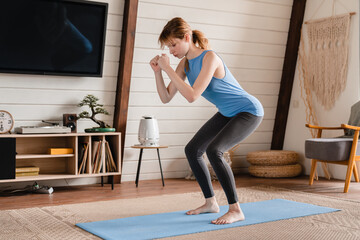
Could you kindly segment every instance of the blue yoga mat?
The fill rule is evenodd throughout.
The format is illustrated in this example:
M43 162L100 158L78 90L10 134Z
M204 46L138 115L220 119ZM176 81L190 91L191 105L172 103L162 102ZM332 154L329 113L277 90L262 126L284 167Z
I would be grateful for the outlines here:
M128 240L160 238L174 236L224 229L286 219L339 211L339 209L336 209L298 202L281 199L276 199L272 200L246 203L240 204L246 219L241 221L230 224L220 225L211 224L211 221L221 216L227 212L229 206L220 206L220 213L213 213L194 215L186 215L186 211L181 211L157 214L124 218L110 220L75 224L79 227L95 235L104 239L124 239Z

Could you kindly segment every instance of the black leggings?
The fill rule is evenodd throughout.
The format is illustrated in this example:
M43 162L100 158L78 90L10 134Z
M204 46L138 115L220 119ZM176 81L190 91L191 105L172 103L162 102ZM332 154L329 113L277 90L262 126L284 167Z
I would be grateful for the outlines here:
M233 117L226 117L218 112L209 120L205 123L185 147L185 152L191 168L201 188L205 198L209 198L214 196L210 174L202 156L205 151L221 185L227 197L228 203L231 204L238 202L234 177L232 170L223 157L223 153L227 151L246 138L258 127L261 122L263 117L254 115L247 112L242 112Z

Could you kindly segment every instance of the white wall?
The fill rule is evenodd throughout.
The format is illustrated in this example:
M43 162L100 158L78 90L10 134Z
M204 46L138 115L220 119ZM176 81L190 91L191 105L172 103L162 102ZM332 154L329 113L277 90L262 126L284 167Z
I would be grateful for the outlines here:
M248 151L269 149L271 141L277 101L287 37L292 4L292 0L229 0L225 1L211 0L186 0L182 1L158 0L140 0L139 5L129 108L122 181L133 181L135 177L139 151L129 146L138 143L137 136L139 121L143 115L151 114L157 117L160 130L160 144L170 145L168 149L161 149L162 164L165 177L184 177L188 170L188 164L184 152L184 147L198 129L216 112L216 108L202 98L190 104L178 93L170 104L163 105L156 92L154 76L148 63L152 57L163 52L168 53L166 49L160 50L157 39L165 23L174 17L179 16L183 18L195 29L203 31L208 38L211 46L223 59L245 90L258 97L265 107L265 119L257 131L245 141L237 151L233 163L234 172L247 171L247 164L245 157ZM140 179L156 179L160 177L156 151L145 150L143 156L144 160L141 167ZM171 58L172 67L175 67L179 60Z
M350 34L349 59L349 64L346 88L330 111L326 111L321 105L317 103L315 96L314 99L314 108L320 125L325 126L338 126L342 123L347 123L350 115L350 106L359 100L359 12L359 0L347 0L342 2L346 9L340 4L336 4L336 13L344 13L352 10L358 14L352 16ZM310 174L310 160L304 158L304 143L306 139L311 137L309 131L304 127L305 123L305 107L300 95L300 88L298 75L298 71L296 71L293 88L285 139L284 149L289 150L295 150L301 154L301 162L305 169L306 174ZM315 12L322 0L307 1L304 21L308 20L314 15L313 19L331 16L332 12L332 0L326 0L317 13ZM346 166L338 166L333 164L329 164L329 169L331 174L334 178L345 179L346 170ZM340 131L333 132L325 131L323 136L338 136L344 133ZM318 172L320 176L323 176L322 168L318 165Z
M157 44L157 38L166 22L176 16L183 17L195 29L203 31L209 39L212 47L223 59L245 90L258 97L265 107L265 119L256 132L246 140L236 152L233 162L235 172L247 171L246 152L251 151L269 149L271 141L282 69L292 5L292 0L229 0L225 1L211 0L140 0L139 5L129 107L122 181L131 181L135 179L138 151L129 147L137 142L137 134L139 121L142 115L153 114L158 118L160 133L160 143L169 145L168 149L161 149L163 169L165 177L184 177L189 167L184 154L184 147L201 125L215 113L216 109L202 98L191 105L178 94L171 103L163 105L157 96L153 74L148 62L154 56L163 52ZM124 0L101 0L109 3L109 12L105 54L104 76L100 78L40 76L32 75L0 74L0 109L8 110L15 118L16 126L27 125L39 125L42 119L50 121L62 121L62 113L79 113L80 109L75 105L87 94L95 94L112 115L101 118L111 124L113 117L118 67ZM141 179L160 179L159 168L155 151L144 150ZM91 183L99 179L76 179L64 181L58 180L49 183L53 186L58 185ZM80 120L78 126L80 131L88 127L94 126L93 122ZM170 58L174 68L179 60Z

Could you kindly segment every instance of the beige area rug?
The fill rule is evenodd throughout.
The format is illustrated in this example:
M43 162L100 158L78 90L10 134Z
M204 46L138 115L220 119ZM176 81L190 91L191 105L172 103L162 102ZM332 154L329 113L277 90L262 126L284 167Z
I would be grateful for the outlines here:
M0 211L0 239L44 239L48 240L83 239L99 239L99 238L75 226L76 223L104 220L184 210L195 208L204 202L201 192L180 194L156 196L132 199L124 199L78 204L73 204L47 207ZM259 201L279 198L341 209L342 211L330 213L265 223L254 225L173 237L165 239L204 239L209 240L214 239L218 240L229 239L274 239L278 240L299 239L339 239L343 240L350 239L360 239L360 201L348 200L322 196L314 194L263 186L245 188L237 188L240 203ZM223 191L216 191L216 196L220 205L226 205L226 199ZM141 225L138 230L141 231Z

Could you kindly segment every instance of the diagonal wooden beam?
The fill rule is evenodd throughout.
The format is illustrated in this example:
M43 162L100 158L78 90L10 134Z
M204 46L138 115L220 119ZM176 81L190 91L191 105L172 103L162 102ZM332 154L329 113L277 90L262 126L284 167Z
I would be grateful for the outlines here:
M282 150L283 148L285 134L290 103L291 96L298 54L298 49L300 40L301 28L303 21L305 10L306 0L294 0L293 3L288 36L283 68L279 93L275 121L272 138L271 149L276 150Z
M121 158L123 160L126 129L128 107L130 87L132 67L133 56L135 39L136 25L138 6L138 0L125 0L123 23L119 66L117 84L114 118L113 124L116 131L121 132ZM115 179L115 182L119 182L121 179ZM121 166L123 161L121 160Z

